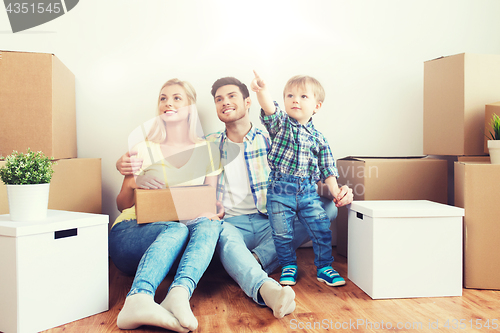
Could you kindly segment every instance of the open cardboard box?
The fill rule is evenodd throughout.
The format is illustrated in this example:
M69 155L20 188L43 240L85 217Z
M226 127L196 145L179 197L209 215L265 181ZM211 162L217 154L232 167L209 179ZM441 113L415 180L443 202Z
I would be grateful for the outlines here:
M402 157L350 157L336 160L339 173L338 184L347 185L353 189L354 200L427 200L447 204L447 175L448 161L423 156ZM339 207L337 219L337 253L347 257L348 219L348 207Z
M216 214L216 189L209 185L199 185L197 186L182 186L163 189L152 190L140 189L135 189L135 204L137 223L149 223L161 221L186 221L191 220L206 212L210 212Z
M56 159L77 157L76 118L75 95L75 76L54 54L22 52L0 51L0 155L6 156L11 154L13 150L25 153L29 146L33 151L42 151L45 155Z

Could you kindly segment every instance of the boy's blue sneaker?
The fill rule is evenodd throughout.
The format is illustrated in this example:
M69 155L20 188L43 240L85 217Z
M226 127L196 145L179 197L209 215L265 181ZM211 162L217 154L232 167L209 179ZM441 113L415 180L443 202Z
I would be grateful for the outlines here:
M328 286L340 286L345 285L345 281L331 266L327 266L318 270L317 275L317 280L321 282L325 282Z
M282 268L282 272L281 274L280 281L279 281L281 285L285 285L289 286L294 285L296 284L297 274L297 269L298 269L297 265L287 265Z

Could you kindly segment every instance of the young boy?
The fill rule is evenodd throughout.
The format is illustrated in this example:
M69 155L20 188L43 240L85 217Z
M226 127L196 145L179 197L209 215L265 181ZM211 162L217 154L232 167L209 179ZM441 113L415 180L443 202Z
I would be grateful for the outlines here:
M307 76L294 76L285 84L284 93L285 114L270 97L263 81L254 70L255 77L252 82L251 87L256 94L261 108L261 119L273 141L268 160L271 170L267 198L267 208L273 236L282 271L280 281L281 285L296 285L297 269L296 255L292 245L292 240L294 235L293 222L296 214L304 225L313 243L318 281L323 282L330 286L345 285L345 280L330 266L334 259L332 255L330 222L322 206L316 190L316 182L321 179L328 187L336 203L339 199L340 190L336 180L338 173L329 145L323 135L314 128L311 117L321 108L325 93L320 83L314 78Z

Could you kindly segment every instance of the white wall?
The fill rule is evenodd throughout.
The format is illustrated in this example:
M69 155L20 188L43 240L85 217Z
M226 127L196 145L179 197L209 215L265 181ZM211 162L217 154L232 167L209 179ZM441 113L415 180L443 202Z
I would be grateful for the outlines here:
M349 155L384 156L422 155L423 62L440 56L468 52L473 53L500 54L500 0L321 0L295 1L257 0L247 1L223 0L198 1L188 0L83 0L71 11L57 19L26 31L12 34L6 12L0 9L0 49L54 53L76 76L78 156L102 158L103 212L114 218L118 215L114 201L123 180L114 167L115 162L127 149L127 135L140 123L154 116L155 104L160 86L168 79L175 77L190 81L198 91L198 106L206 133L221 129L222 125L215 114L210 88L215 79L225 76L235 76L249 85L252 78L252 69L257 69L270 85L277 100L281 102L281 91L287 79L296 74L306 74L319 78L326 90L326 99L321 112L313 118L317 127L326 134L336 158ZM257 118L258 110L255 97L251 110L253 122L261 127Z

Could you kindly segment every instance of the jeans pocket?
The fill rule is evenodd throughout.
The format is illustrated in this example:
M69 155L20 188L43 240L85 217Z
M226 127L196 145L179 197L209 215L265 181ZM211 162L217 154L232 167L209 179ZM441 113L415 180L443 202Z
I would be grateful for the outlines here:
M280 202L272 201L270 205L271 210L269 216L269 220L274 233L279 236L280 235L288 234L289 230L288 225L286 220L285 211L283 206Z

